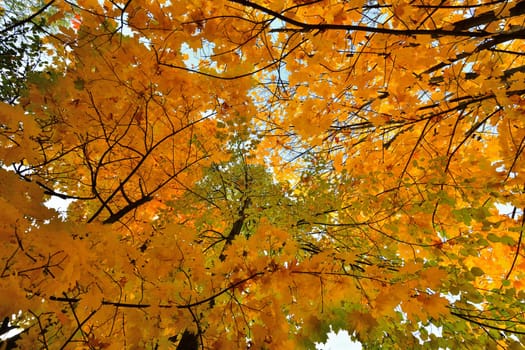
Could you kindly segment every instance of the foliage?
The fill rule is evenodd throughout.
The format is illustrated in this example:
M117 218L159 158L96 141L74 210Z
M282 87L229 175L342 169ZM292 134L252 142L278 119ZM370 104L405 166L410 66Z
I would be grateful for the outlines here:
M14 26L31 44L17 48L32 57L37 41L50 46L49 74L33 69L28 88L16 105L0 105L1 140L0 311L2 318L22 311L26 331L16 343L22 348L74 348L283 349L312 348L314 342L325 340L328 328L345 329L367 348L516 348L524 345L525 258L523 254L525 121L524 2L510 1L281 1L52 1L43 4L17 26L36 22L45 8L45 24L54 29L26 35L22 27ZM72 199L64 218L43 204L50 198ZM14 75L15 84L25 84L25 78ZM1 81L1 93L8 91L7 82ZM6 43L14 50L17 40Z
M0 3L0 100L7 103L15 103L24 93L27 83L37 71L42 71L49 67L46 57L44 44L41 37L45 30L52 30L52 26L46 25L46 21L50 16L47 6L41 5L39 1L27 1L7 0ZM35 8L39 8L36 13L30 11Z

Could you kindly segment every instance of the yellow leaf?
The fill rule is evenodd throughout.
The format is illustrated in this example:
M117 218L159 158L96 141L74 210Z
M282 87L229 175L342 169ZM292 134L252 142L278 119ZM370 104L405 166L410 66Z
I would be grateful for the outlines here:
M440 318L441 316L449 313L448 307L449 303L447 299L438 295L437 293L429 295L430 294L422 294L417 297L418 301L422 304L422 309L431 317L436 320Z
M361 312L357 311L354 311L348 314L348 322L352 330L353 330L361 337L359 338L365 340L371 338L371 330L378 326L378 321L368 313Z

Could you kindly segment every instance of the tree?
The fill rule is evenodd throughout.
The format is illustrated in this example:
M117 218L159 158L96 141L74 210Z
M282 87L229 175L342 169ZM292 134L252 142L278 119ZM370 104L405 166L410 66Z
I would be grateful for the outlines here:
M28 80L37 79L39 75L35 73L51 69L50 64L52 51L52 47L45 48L45 43L42 39L43 34L50 34L57 30L56 25L59 21L60 15L52 12L51 3L43 4L39 1L25 1L9 0L0 4L0 57L0 100L7 103L14 104L25 92Z
M22 311L27 330L16 343L23 348L138 348L219 349L309 348L326 338L328 328L345 329L367 348L518 348L524 345L525 262L523 253L524 185L523 175L525 66L523 51L525 3L506 1L245 1L54 1L44 4L59 16L57 28L39 36L53 49L53 72L37 74L16 106L1 105L1 260L0 286L2 318ZM64 220L42 203L53 197L73 200ZM440 330L429 334L429 325Z

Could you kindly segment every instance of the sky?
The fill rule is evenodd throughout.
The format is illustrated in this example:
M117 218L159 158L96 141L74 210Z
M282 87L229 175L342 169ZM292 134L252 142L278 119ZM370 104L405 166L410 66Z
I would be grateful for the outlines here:
M329 332L327 342L323 344L316 344L316 349L319 350L361 350L362 348L361 344L357 342L352 342L347 331L339 331L337 334L333 332Z

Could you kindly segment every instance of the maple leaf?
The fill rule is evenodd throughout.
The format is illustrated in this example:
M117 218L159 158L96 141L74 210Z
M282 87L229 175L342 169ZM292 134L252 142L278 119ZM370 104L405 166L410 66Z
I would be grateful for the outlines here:
M417 298L422 305L424 312L428 314L428 316L436 320L442 316L448 313L447 305L448 307L449 303L447 299L436 294L420 294Z
M28 4L14 0L1 15L0 104L0 285L5 301L2 318L17 313L26 330L19 340L22 347L153 348L302 348L324 339L329 329L346 329L369 349L393 344L403 347L457 348L469 344L475 348L514 347L523 334L524 265L522 259L525 153L523 24L525 8L519 1L477 3L402 1L375 5L365 1L130 1L120 4L110 1L53 1ZM62 215L46 207L50 198L69 201ZM441 336L427 332L426 325L441 326Z
M355 331L361 340L365 340L372 336L371 330L378 326L378 322L369 313L365 313L356 311L349 313L348 317L349 319L349 324L352 328L351 329Z

